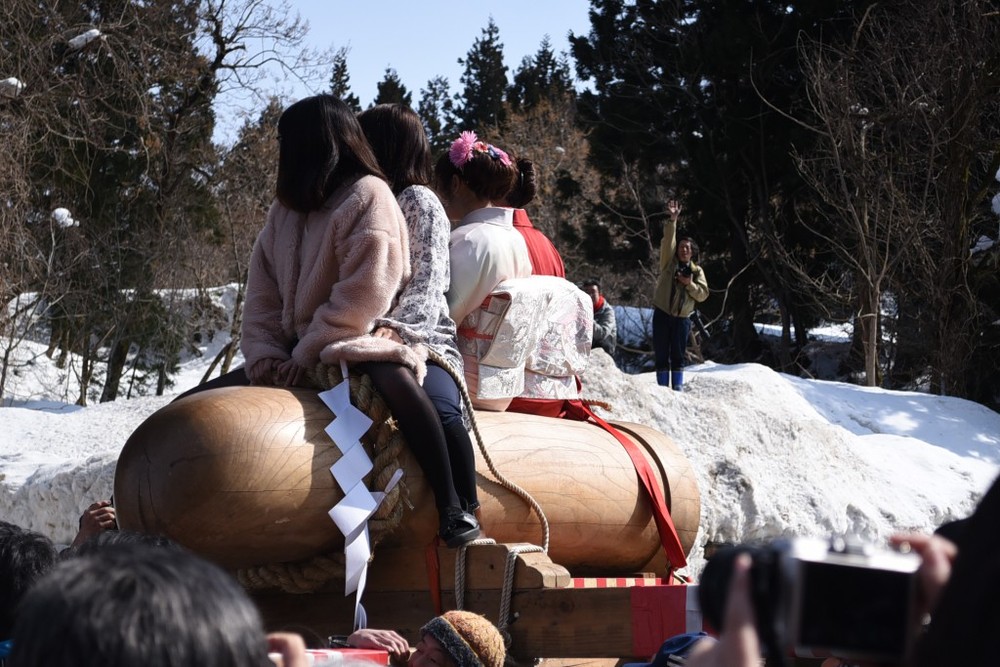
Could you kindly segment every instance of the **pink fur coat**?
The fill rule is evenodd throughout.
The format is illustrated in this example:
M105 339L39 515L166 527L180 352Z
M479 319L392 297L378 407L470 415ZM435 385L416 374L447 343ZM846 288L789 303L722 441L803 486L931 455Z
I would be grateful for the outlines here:
M332 364L342 359L353 362L373 360L401 362L411 367L419 376L423 376L425 351L370 337L374 321L388 312L410 274L408 241L405 220L387 184L377 177L365 176L337 190L322 209L305 214L289 209L277 201L272 204L265 226L256 240L250 262L241 341L248 376L253 384L293 385L321 361Z

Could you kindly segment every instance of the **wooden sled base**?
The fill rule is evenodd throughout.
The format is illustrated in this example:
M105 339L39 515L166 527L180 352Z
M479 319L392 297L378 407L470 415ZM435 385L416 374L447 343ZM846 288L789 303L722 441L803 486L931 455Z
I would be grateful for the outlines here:
M649 659L665 637L685 631L684 604L688 587L665 585L575 588L569 572L540 552L516 554L509 614L510 654L519 661L540 658L625 658ZM419 638L419 629L436 614L427 578L417 580L404 568L393 567L398 558L425 558L425 554L403 548L379 551L370 566L368 584L362 600L371 627L395 629L414 646ZM326 590L303 595L264 591L252 593L269 631L287 630L302 633L309 642L321 643L330 634L349 634L354 613L354 595L345 597L342 590ZM498 625L505 571L510 552L529 545L499 544L476 544L465 549L466 565L463 609L481 613ZM456 609L455 562L461 550L438 547L441 600L444 609ZM636 605L636 589L641 587L641 600Z

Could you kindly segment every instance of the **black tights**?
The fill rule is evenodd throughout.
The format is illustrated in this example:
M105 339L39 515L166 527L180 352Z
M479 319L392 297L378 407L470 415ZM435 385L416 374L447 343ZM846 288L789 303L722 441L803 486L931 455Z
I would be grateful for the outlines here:
M385 401L419 464L434 494L439 513L447 507L462 507L456 489L445 431L434 405L411 371L406 367L392 362L366 362L357 365L358 370L368 375L376 389ZM462 466L471 469L473 489L475 489L474 458L472 464ZM458 426L464 430L460 421Z

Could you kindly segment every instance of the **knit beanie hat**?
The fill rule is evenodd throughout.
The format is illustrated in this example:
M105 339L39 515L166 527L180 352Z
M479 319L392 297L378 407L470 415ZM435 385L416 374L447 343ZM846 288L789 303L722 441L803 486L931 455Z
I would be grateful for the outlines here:
M506 652L503 639L496 627L485 617L471 612L452 610L434 618L421 629L421 635L429 635L438 641L459 667L504 667Z

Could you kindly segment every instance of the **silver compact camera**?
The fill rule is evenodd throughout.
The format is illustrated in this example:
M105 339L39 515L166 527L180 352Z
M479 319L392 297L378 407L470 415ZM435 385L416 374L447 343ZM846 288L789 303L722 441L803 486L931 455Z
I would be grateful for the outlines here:
M901 662L912 645L918 621L916 617L916 572L920 564L919 556L878 547L848 538L797 538L779 540L761 545L744 545L720 549L708 562L700 580L699 597L705 619L715 628L721 630L733 561L739 553L749 553L753 561L750 573L750 584L758 635L769 659L781 664L786 655L805 657L834 655L853 660Z

